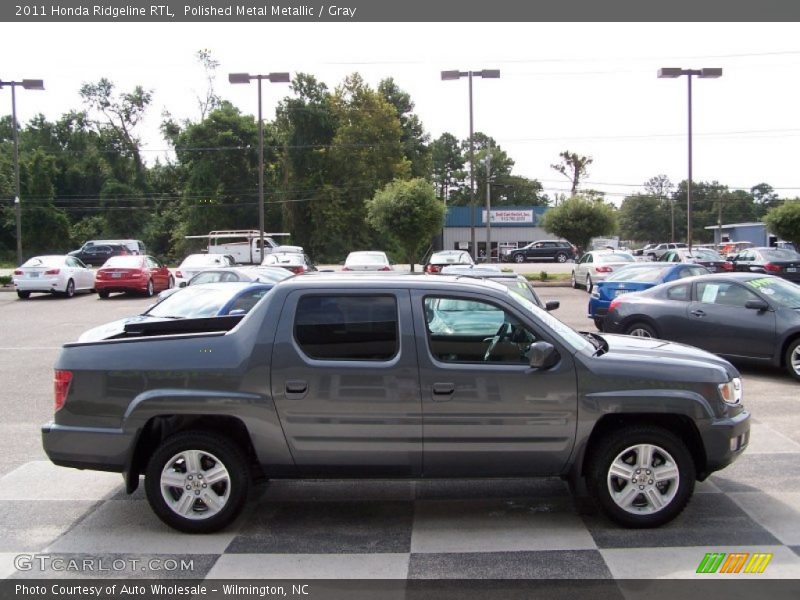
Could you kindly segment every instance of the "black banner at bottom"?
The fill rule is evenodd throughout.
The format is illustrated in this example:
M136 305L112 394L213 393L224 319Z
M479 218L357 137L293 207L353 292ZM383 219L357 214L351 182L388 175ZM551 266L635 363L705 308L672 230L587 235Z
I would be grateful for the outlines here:
M746 578L687 580L595 580L591 579L487 580L351 580L347 579L333 580L194 580L164 581L124 579L0 580L0 600L171 600L184 598L195 600L258 600L276 598L299 600L423 599L440 600L513 600L517 599L552 600L568 599L617 600L752 600L757 597L772 600L797 600L800 596L800 580Z

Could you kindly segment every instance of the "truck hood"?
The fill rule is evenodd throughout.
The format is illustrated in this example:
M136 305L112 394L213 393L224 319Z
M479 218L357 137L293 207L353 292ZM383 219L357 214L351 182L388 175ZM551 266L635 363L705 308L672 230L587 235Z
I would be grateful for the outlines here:
M715 367L722 369L727 375L726 380L733 377L739 377L739 373L727 360L701 349L691 346L659 339L645 338L631 336L608 334L602 334L609 347L609 351L599 357L613 361L620 361L628 363L632 360L651 364L654 376L668 366L679 366L710 371Z

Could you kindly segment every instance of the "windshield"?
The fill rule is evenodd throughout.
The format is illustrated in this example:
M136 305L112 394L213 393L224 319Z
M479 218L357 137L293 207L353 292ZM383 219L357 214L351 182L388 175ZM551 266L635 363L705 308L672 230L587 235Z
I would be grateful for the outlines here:
M765 277L763 278L755 279L745 282L747 286L758 291L762 294L768 297L771 302L779 306L795 309L800 308L800 287L792 283L782 279L774 277Z
M493 281L503 285L514 295L516 295L541 307L541 305L527 283L527 282L508 277L504 278L498 278L489 278Z
M216 316L225 304L242 291L241 287L236 286L236 289L222 289L217 287L189 286L171 295L144 313L149 316L167 318L199 318Z
M658 281L665 271L672 267L666 266L648 265L639 267L638 265L635 267L626 267L606 278L606 282L617 281L652 283Z
M561 339L573 349L577 351L582 350L589 350L594 352L595 348L594 344L590 343L587 339L571 328L554 317L549 313L537 306L529 300L517 294L513 293L509 295L518 303L534 316L534 318L543 323L552 330L559 335Z
M276 282L293 276L293 273L283 268L271 267L260 267L256 266L245 270L248 272L257 277L263 281L267 281Z
M708 249L702 248L693 248L692 253L694 257L703 260L708 260L723 261L722 257L716 251Z
M143 260L141 256L117 256L109 258L103 266L105 268L109 267L122 268L142 268Z

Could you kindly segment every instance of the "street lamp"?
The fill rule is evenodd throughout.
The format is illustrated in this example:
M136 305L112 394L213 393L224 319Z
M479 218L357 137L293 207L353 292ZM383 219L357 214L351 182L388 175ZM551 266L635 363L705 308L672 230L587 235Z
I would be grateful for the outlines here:
M290 82L291 78L289 72L278 72L265 75L251 75L247 73L230 73L228 78L230 84L249 84L252 79L258 80L258 114L259 136L259 223L260 253L260 260L264 259L264 240L265 218L264 185L263 129L262 112L262 87L261 82L265 79L273 83L284 82Z
M477 248L475 230L475 203L474 176L474 151L473 128L473 106L472 83L473 77L492 78L500 78L500 71L495 69L489 70L485 69L480 71L462 71L454 70L441 72L441 80L454 80L463 77L468 77L469 103L469 135L470 149L469 153L470 171L470 216L471 242L473 259L477 259ZM490 217L487 213L487 224Z
M24 79L21 81L0 81L0 89L4 86L10 86L12 93L12 123L14 156L15 198L16 243L17 259L17 264L21 265L23 261L22 256L21 204L20 197L19 149L18 148L18 131L16 115L16 109L15 90L18 85L28 90L44 90L43 80Z
M677 78L681 76L687 76L688 86L688 169L687 192L687 247L691 252L692 242L692 221L691 198L692 174L692 76L696 76L700 78L718 78L722 76L722 68L716 68L690 69L674 68L662 68L658 70L658 78Z

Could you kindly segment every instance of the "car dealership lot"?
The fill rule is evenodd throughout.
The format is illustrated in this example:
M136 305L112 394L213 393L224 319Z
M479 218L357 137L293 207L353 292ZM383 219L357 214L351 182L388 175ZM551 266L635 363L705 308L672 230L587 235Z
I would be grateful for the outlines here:
M93 566L105 565L110 571L95 570L94 574L160 577L436 577L599 577L691 577L706 552L766 552L774 555L763 576L800 578L800 398L800 386L779 370L742 367L746 405L753 415L752 444L741 460L701 484L685 512L672 523L657 530L635 531L620 529L603 518L588 500L572 498L560 480L321 482L275 482L257 489L244 517L220 534L190 537L167 529L149 510L142 489L126 497L120 475L63 469L51 465L41 450L39 427L52 413L52 368L61 346L95 325L144 311L153 301L142 297L113 296L107 301L88 294L69 299L40 296L20 302L12 292L0 294L0 370L3 374L0 398L4 413L0 428L0 543L0 577L14 574L14 556L35 553L40 559L17 576L92 576L92 571L66 572L52 568L54 558L88 558ZM574 327L595 330L586 315L587 293L562 287L538 287L542 301L559 300L562 307L552 313Z

